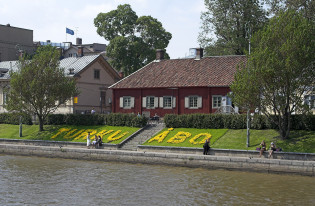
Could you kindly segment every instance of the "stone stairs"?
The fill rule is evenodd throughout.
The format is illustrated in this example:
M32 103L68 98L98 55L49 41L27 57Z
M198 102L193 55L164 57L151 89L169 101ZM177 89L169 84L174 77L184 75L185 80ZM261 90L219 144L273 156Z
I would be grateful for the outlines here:
M128 150L135 151L137 150L137 146L142 144L148 139L152 137L152 136L160 131L165 128L165 124L163 123L150 123L152 124L148 124L145 129L135 136L130 140L121 146L120 150Z

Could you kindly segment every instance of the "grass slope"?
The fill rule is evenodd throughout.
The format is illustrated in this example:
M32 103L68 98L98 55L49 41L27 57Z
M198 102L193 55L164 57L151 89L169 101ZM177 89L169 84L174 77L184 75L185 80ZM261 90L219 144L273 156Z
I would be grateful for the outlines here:
M95 130L99 132L103 130L114 130L113 132L103 136L103 141L108 142L108 137L118 130L123 131L114 137L116 137L125 132L129 132L125 136L118 140L109 143L118 144L140 128L122 127L100 126L59 126L45 125L43 132L38 132L38 125L23 125L23 137L19 137L19 125L0 124L0 138L14 139L49 140L61 141L84 142L86 141L86 135L81 136L83 138L75 139L77 137L69 138L77 132L77 131L89 129ZM246 150L246 129L240 130L216 129L202 129L180 128L176 128L170 132L161 143L154 141L149 144L147 140L143 145L169 146L184 147L198 147L202 148L202 144L193 145L188 141L194 136L201 133L210 133L212 136L210 140L210 144L212 148L231 149L237 149ZM296 152L315 153L315 131L305 131L301 130L297 131L291 131L290 138L286 140L281 140L277 131L275 130L250 130L250 145L249 150L255 150L263 139L269 148L270 142L275 142L277 147L281 147L285 152ZM176 135L179 131L188 132L192 135L183 142L178 144L168 143L167 142L170 138ZM57 134L60 128L66 128L71 129L67 132L64 132L52 139L51 137ZM75 130L71 135L66 136L68 132L72 131ZM169 130L166 127L165 129L157 134Z
M113 130L112 132L104 135L103 138L103 142L108 143L108 139L107 138L119 130L122 131L114 137L116 137L123 133L128 132L128 133L118 140L112 141L109 143L115 144L119 143L128 137L140 128L126 127L102 126L74 126L64 125L60 126L46 125L44 127L45 131L41 132L38 131L38 125L23 125L23 135L20 139L19 134L19 125L0 124L0 138L13 139L18 139L41 140L63 141L80 142L86 142L86 135L88 130L96 131L95 135L104 130L108 131ZM69 129L69 131L62 132L58 135L57 135L61 128ZM94 136L91 132L91 140L93 140ZM52 138L53 136L57 137Z
M304 130L291 131L290 139L284 140L280 139L278 131L274 130L250 130L250 145L249 150L255 150L260 144L263 139L266 143L268 149L271 142L275 143L277 147L282 147L283 151L290 152L296 152L315 153L315 131L302 131ZM247 138L246 129L241 130L229 130L228 132L211 146L215 148L234 149L238 149L247 150L246 143Z

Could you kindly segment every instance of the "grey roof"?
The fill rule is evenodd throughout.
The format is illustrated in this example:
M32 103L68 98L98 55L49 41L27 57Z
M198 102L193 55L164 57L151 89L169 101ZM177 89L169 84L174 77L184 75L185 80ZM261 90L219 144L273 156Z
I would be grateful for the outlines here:
M101 55L88 55L90 56L77 57L73 57L65 58L60 61L60 67L63 68L64 68L66 75L72 76L78 73L79 72L96 59L96 58ZM7 71L13 69L11 70L16 71L18 68L18 61L2 61L4 62L0 62L0 74L2 70L3 71ZM9 79L9 72L6 72L4 75L0 75L0 79ZM69 75L69 69L73 69L73 74L71 75Z

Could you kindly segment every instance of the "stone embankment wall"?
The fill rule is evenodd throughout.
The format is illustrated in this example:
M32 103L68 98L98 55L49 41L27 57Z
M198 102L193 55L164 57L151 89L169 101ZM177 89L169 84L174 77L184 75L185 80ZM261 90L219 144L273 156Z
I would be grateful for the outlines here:
M138 147L138 151L147 152L173 153L188 154L200 154L204 153L202 148L198 148L176 147L154 146L139 145ZM244 150L222 149L215 149L211 148L209 154L209 155L235 157L235 156L240 157L256 158L260 158L259 155L260 155L259 151L253 150ZM309 161L315 161L315 153L304 153L282 152L273 152L272 159L292 160ZM262 156L262 158L268 158L269 152L265 151Z
M251 156L240 156L236 154L233 156L224 155L226 156L210 155L190 154L164 152L134 151L121 150L99 149L86 149L81 143L81 149L77 144L77 147L59 146L55 146L23 144L5 144L0 141L0 154L22 155L46 157L59 158L79 159L84 160L116 161L135 163L161 164L177 166L200 167L204 168L219 169L238 170L259 172L268 173L283 173L314 176L315 161L309 160L291 160L277 159L259 158ZM43 144L48 142L42 141Z

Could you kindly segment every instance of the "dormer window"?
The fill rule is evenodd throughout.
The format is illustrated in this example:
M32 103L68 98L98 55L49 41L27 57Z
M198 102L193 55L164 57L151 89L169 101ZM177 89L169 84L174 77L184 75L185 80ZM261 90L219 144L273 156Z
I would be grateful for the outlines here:
M74 74L74 68L70 68L69 70L69 74Z

